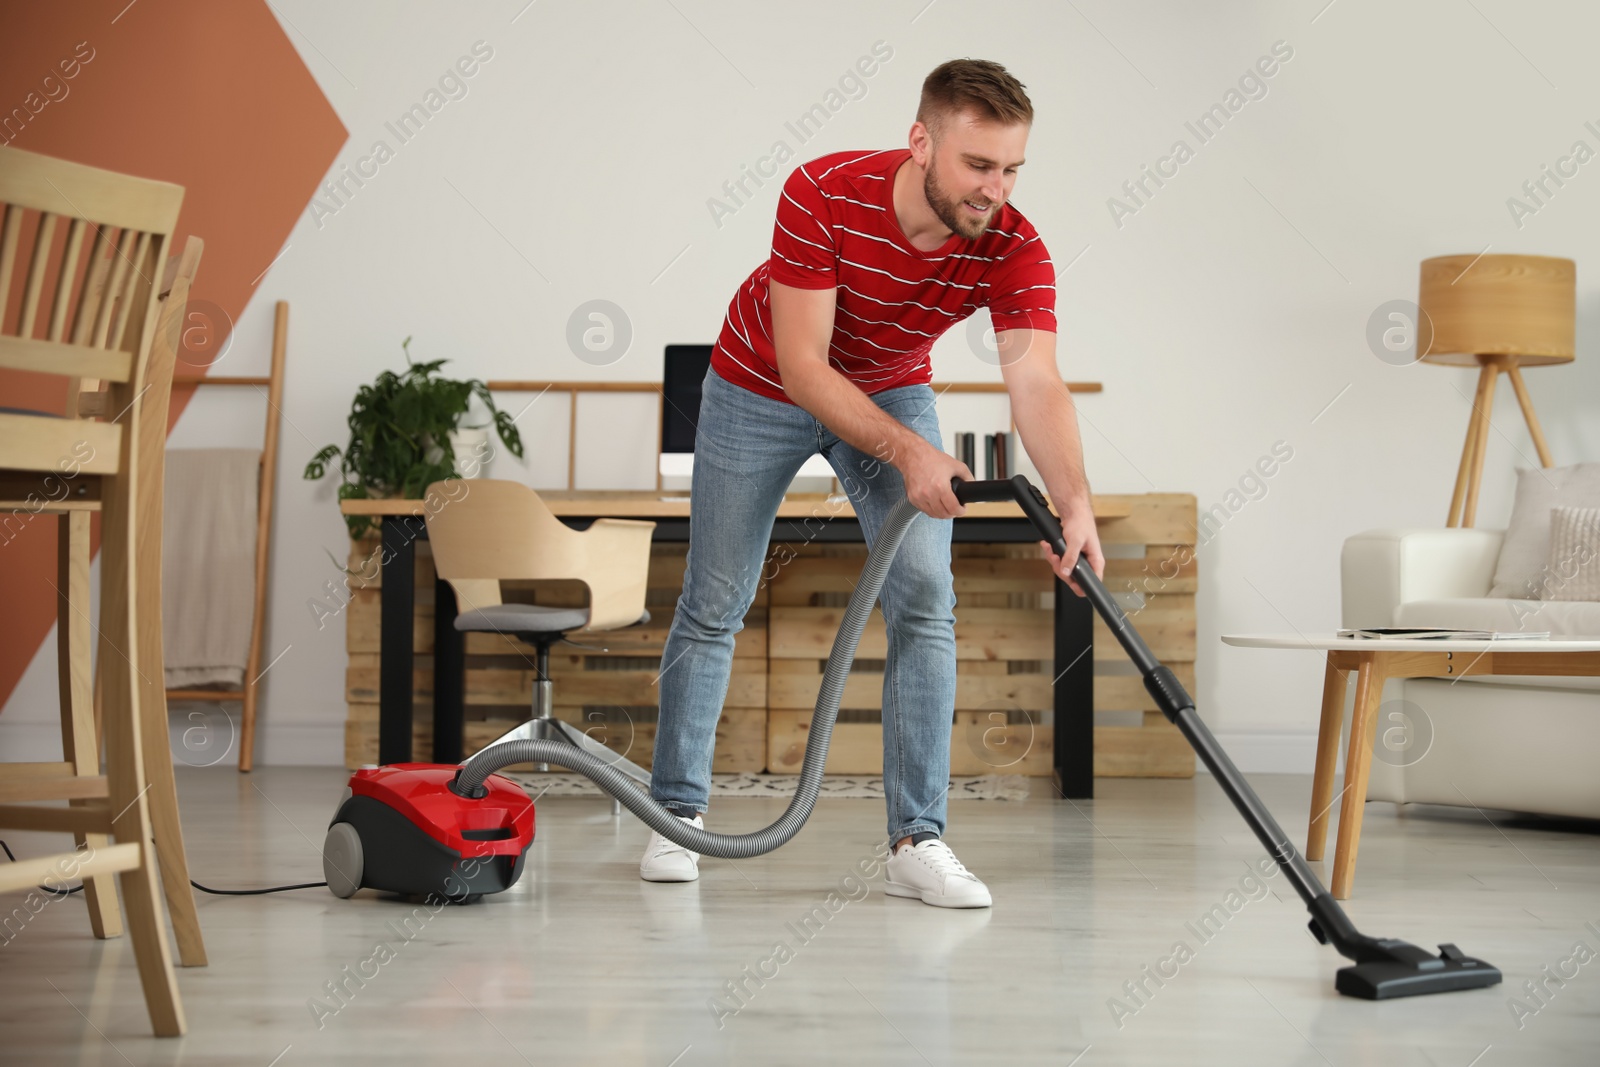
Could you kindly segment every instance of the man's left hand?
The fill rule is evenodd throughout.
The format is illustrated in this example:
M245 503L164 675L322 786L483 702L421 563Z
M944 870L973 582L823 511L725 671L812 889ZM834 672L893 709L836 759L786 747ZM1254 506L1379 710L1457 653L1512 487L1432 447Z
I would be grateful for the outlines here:
M1067 551L1065 556L1057 555L1047 541L1039 541L1043 556L1050 561L1053 570L1079 596L1085 595L1071 574L1080 554L1086 558L1097 577L1103 578L1105 564L1090 500L1086 497L1069 502L1066 508L1058 505L1056 509L1060 517Z

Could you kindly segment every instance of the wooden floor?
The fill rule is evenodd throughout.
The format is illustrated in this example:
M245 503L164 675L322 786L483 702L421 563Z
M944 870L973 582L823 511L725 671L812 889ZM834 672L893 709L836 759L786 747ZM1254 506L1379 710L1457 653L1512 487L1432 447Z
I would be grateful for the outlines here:
M635 871L647 830L600 799L568 798L538 804L539 833L520 885L479 905L429 912L365 892L345 902L320 889L263 897L199 899L212 965L178 972L191 1032L181 1040L151 1038L127 941L93 942L81 897L51 903L6 931L0 950L0 1062L24 1064L433 1064L465 1062L671 1065L801 1063L1213 1064L1474 1065L1595 1063L1599 1024L1600 833L1595 824L1543 822L1455 809L1369 806L1350 914L1365 932L1429 946L1449 940L1501 967L1507 980L1495 989L1370 1004L1334 994L1337 956L1306 933L1306 913L1282 875L1249 880L1264 853L1209 777L1168 781L1100 779L1095 801L1071 803L1036 794L1025 802L952 802L949 841L994 892L993 910L948 912L862 888L847 876L872 854L884 811L875 800L824 800L799 838L776 854L737 863L707 860L698 884L645 885ZM192 865L199 881L224 888L320 879L320 842L346 775L337 769L263 768L246 777L221 767L178 772ZM1301 844L1310 776L1257 776L1254 785ZM713 829L746 830L777 817L777 800L724 800L709 815ZM41 834L6 835L20 857L59 843ZM1523 986L1549 966L1551 977L1538 1001ZM1220 904L1226 918L1202 929L1200 917Z

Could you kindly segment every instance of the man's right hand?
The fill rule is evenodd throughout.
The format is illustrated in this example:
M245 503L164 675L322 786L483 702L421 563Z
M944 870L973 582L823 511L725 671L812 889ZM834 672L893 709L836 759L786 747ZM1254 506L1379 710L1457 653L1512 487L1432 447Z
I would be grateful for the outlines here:
M918 438L917 443L897 466L902 475L908 499L919 510L934 518L942 519L962 516L966 508L957 499L951 487L952 479L973 480L974 475L966 465L949 454Z

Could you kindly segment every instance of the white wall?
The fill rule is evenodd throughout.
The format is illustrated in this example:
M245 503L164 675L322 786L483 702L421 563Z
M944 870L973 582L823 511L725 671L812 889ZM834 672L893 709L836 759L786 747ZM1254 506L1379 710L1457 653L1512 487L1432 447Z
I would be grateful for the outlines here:
M1443 525L1475 377L1473 371L1385 364L1367 346L1368 317L1387 300L1415 297L1423 257L1484 250L1567 256L1579 261L1578 363L1527 375L1558 463L1600 459L1600 290L1590 269L1600 251L1600 161L1584 166L1536 215L1514 222L1506 201L1580 139L1600 150L1600 78L1588 53L1600 23L1592 5L1298 0L1294 3L842 3L759 5L693 1L479 6L278 1L278 17L352 134L332 175L387 141L395 155L333 215L305 216L240 322L224 373L264 373L275 299L292 303L286 418L268 658L285 653L269 676L263 759L337 763L343 716L343 627L317 631L309 607L345 543L330 484L303 483L297 473L316 447L339 441L353 390L400 359L399 340L458 374L501 379L655 379L664 343L713 340L734 287L765 254L781 173L718 223L707 202L782 139L801 161L834 150L902 145L923 75L940 61L964 54L1001 60L1027 84L1038 113L1015 198L1065 267L1059 286L1062 374L1106 386L1078 403L1090 479L1096 492L1189 491L1208 509L1281 440L1294 456L1200 553L1198 702L1247 769L1307 771L1322 672L1318 658L1221 647L1222 632L1333 628L1338 622L1337 556L1344 537L1377 524ZM642 400L581 422L582 486L648 486L652 407ZM1500 389L1478 525L1505 522L1514 466L1537 464L1512 398ZM580 361L564 339L569 314L591 298L615 302L631 321L632 347L608 367ZM187 409L173 447L253 442L259 423L249 402L206 396ZM547 396L522 414L531 485L565 481L566 405ZM1185 129L1280 40L1294 53L1209 144ZM385 129L481 40L494 54L409 144ZM881 40L893 54L805 145L786 128ZM1137 213L1114 223L1107 201L1182 137L1196 153ZM996 380L959 327L935 349L938 380ZM944 407L945 431L984 428ZM47 655L23 690L50 684Z

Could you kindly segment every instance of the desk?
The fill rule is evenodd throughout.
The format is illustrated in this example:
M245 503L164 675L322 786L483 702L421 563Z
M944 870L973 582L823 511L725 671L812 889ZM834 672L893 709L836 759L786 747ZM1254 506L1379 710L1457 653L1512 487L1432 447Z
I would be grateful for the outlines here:
M366 515L380 519L382 552L378 759L384 764L411 760L411 743L415 540L427 537L422 500L346 500L340 505L346 515ZM1057 578L1054 614L1053 765L1057 786L1069 797L1092 798L1094 773L1094 616L1091 606ZM464 712L464 636L454 629L455 598L447 582L436 583L434 638L433 760L442 763L461 762ZM654 541L688 542L689 500L650 491L541 491L540 496L559 518L578 529L601 517L639 518L655 521ZM771 536L772 542L864 542L850 503L818 494L792 494L781 503ZM954 520L954 542L1033 543L1039 536L1014 502L968 504L965 516ZM1094 500L1097 522L1127 518L1133 509L1121 500Z

